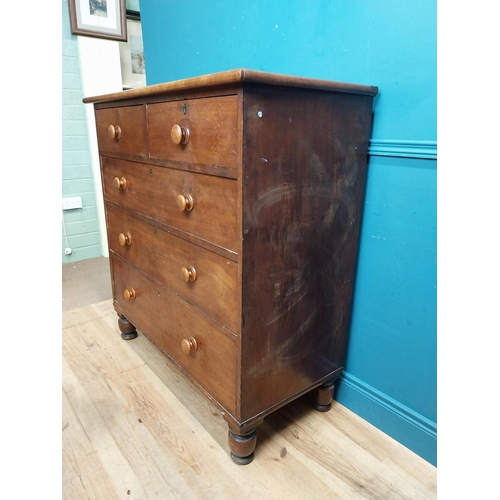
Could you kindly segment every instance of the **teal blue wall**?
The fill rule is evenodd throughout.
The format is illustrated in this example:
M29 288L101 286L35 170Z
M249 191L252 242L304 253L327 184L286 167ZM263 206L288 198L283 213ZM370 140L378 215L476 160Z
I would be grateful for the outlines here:
M148 84L152 84L240 67L317 78L321 78L379 86L380 91L375 100L368 178L346 372L337 388L336 399L432 463L436 464L436 150L436 2L404 0L331 0L245 1L230 0L177 2L168 0L141 0L141 16L145 53L148 63Z

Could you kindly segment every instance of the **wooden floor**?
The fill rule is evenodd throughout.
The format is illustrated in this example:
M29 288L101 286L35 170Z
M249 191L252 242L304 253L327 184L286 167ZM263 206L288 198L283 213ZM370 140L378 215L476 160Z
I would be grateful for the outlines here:
M237 466L229 457L227 441L227 425L215 407L169 362L141 335L133 341L122 341L111 300L63 312L63 496L64 500L83 499L107 500L120 499L316 499L436 499L436 468L431 465L336 402L327 414L312 410L307 397L301 398L268 417L258 429L258 439L254 462L245 466Z

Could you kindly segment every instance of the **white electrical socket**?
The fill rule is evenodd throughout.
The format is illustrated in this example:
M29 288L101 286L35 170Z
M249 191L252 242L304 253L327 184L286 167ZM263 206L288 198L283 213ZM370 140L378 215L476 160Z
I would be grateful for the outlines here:
M72 253L72 249L70 248L65 248L65 253L66 255L70 255Z
M69 210L73 209L82 208L82 201L80 196L76 197L62 198L62 209L65 210Z

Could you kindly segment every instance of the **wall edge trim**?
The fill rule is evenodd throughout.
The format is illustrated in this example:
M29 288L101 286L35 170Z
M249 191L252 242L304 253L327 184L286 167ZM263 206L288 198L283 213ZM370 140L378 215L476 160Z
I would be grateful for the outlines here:
M369 144L368 154L372 156L395 157L429 159L437 160L437 141L396 140L386 139L372 139Z
M345 372L338 381L335 392L335 400L372 425L418 455L424 460L437 467L437 424L352 375Z
M392 412L412 425L427 433L433 438L437 438L437 424L394 399L378 390L354 376L344 371L340 379L344 383L353 388L379 405Z

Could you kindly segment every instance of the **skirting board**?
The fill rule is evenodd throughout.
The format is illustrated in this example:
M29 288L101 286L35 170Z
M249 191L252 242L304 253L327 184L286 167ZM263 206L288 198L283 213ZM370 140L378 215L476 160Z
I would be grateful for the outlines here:
M340 403L376 427L402 444L433 465L437 467L437 424L433 422L393 399L345 371L336 384L335 399Z

